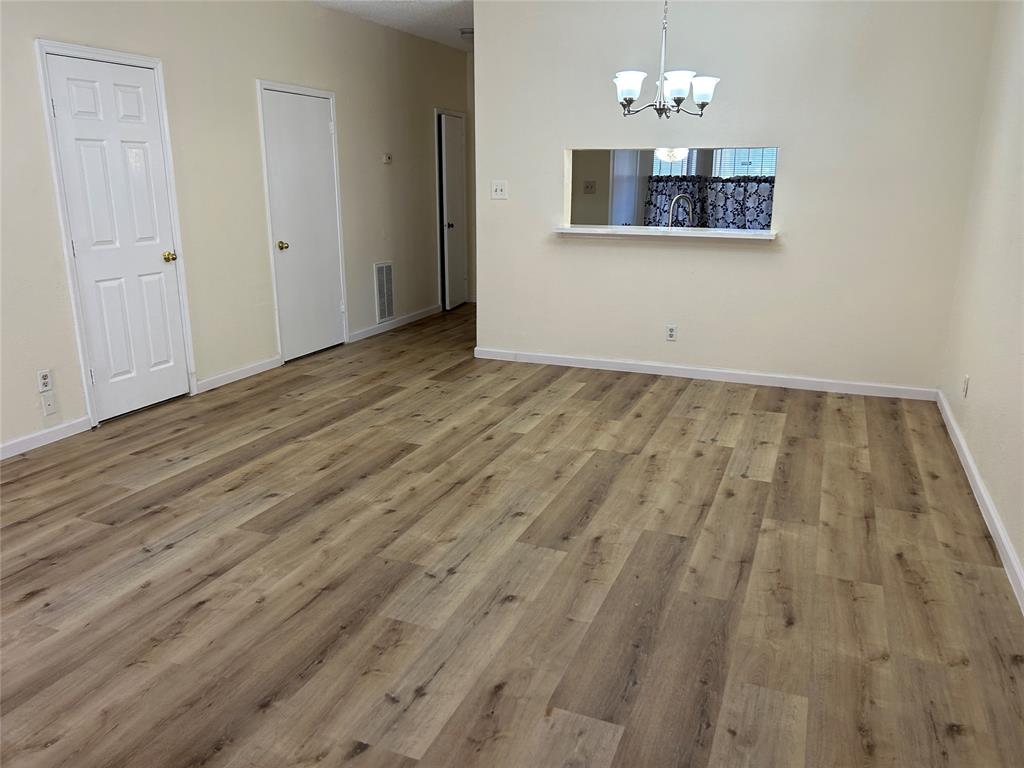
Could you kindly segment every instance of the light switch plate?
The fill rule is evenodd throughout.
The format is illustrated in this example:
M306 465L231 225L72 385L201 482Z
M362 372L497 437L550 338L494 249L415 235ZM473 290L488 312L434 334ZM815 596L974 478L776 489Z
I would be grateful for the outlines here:
M493 200L508 200L508 184L507 180L491 180L490 197Z

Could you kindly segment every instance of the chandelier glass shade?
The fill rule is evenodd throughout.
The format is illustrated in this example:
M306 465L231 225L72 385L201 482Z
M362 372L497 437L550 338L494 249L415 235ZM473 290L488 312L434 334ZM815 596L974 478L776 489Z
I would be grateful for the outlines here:
M667 31L668 0L665 0L662 27L660 68L655 100L640 107L632 106L639 98L647 73L639 70L625 70L617 72L613 80L624 116L629 116L652 108L659 116L668 118L674 113L683 113L700 117L712 99L719 77L699 76L692 70L665 70ZM683 105L691 90L697 111L686 110Z

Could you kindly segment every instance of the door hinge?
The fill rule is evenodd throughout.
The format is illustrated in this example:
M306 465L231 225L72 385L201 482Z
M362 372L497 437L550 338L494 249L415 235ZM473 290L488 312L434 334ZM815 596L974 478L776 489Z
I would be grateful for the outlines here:
M71 240L72 252L73 258L77 258L77 254L75 245L73 239Z
M51 108L52 116L56 118L55 104L54 100L51 98Z
M329 131L333 136L335 132L335 123L333 122L329 122L328 127L329 127Z
M89 370L90 378L92 385L95 385L95 376L94 369L90 368Z

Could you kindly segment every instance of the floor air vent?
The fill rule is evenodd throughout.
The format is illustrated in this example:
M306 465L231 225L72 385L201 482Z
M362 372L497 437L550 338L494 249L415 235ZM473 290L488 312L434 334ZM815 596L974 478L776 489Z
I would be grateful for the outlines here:
M378 324L394 318L393 271L392 262L383 262L374 264L375 272L376 304Z

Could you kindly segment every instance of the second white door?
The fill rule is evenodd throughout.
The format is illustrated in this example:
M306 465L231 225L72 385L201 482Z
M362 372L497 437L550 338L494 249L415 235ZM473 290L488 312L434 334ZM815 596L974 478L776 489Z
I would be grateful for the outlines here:
M282 358L291 359L346 341L346 327L333 114L331 97L295 93L264 86L262 90L262 106L271 230Z
M444 305L446 309L451 309L468 301L468 250L466 220L466 158L464 118L448 114L439 114L440 132L441 214L444 284Z

